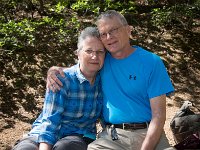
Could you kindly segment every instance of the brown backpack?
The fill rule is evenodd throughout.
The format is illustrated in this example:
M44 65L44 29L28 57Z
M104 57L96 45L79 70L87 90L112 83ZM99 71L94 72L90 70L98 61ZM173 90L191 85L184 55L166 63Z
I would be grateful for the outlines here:
M185 101L184 103L179 110L175 115L171 121L170 123L170 127L173 133L173 135L174 139L177 144L182 142L182 144L185 139L189 140L188 137L190 137L194 134L198 134L200 131L200 114L195 114L191 109L190 111L190 106L195 106L189 101ZM200 140L198 138L197 139L200 143Z

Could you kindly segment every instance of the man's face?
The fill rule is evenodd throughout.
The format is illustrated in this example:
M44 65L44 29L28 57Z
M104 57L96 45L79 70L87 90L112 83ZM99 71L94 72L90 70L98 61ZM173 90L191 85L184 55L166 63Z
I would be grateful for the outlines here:
M104 61L105 53L105 49L102 43L98 38L94 37L87 37L83 42L82 44L83 48L78 52L78 56L80 63L80 68L83 73L85 72L90 73L94 73L98 71L102 68Z
M115 54L121 51L122 51L127 48L128 45L129 47L129 37L131 33L131 30L129 26L127 25L123 25L120 20L116 17L112 17L114 18L106 18L99 20L98 24L98 28L101 36L101 39L105 47L110 53Z

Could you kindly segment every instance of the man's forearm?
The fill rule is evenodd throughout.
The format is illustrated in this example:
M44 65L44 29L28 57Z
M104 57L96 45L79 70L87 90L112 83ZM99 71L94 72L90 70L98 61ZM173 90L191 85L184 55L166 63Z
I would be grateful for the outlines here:
M154 150L159 141L160 138L162 134L166 118L166 95L162 95L151 99L150 102L152 113L152 117L146 136L144 142L143 142L141 150Z
M160 138L163 132L163 128L164 124L162 121L152 120L149 126L145 139L143 142L141 150L154 150L159 141Z

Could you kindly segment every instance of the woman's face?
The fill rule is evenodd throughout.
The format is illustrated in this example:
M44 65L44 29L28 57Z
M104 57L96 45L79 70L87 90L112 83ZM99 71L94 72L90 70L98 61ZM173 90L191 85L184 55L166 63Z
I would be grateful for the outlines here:
M95 73L99 71L102 67L104 62L105 54L105 49L102 43L99 38L93 37L88 37L82 42L82 46L83 48L79 51L78 52L78 57L80 64L80 69L83 73L86 72L87 74L90 73Z

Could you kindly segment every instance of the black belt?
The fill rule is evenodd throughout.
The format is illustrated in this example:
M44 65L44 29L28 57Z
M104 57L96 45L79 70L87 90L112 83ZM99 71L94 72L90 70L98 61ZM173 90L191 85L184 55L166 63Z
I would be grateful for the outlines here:
M128 123L118 124L114 124L115 129L116 128L127 129L137 130L138 129L143 129L148 128L150 122L147 122L143 123Z

